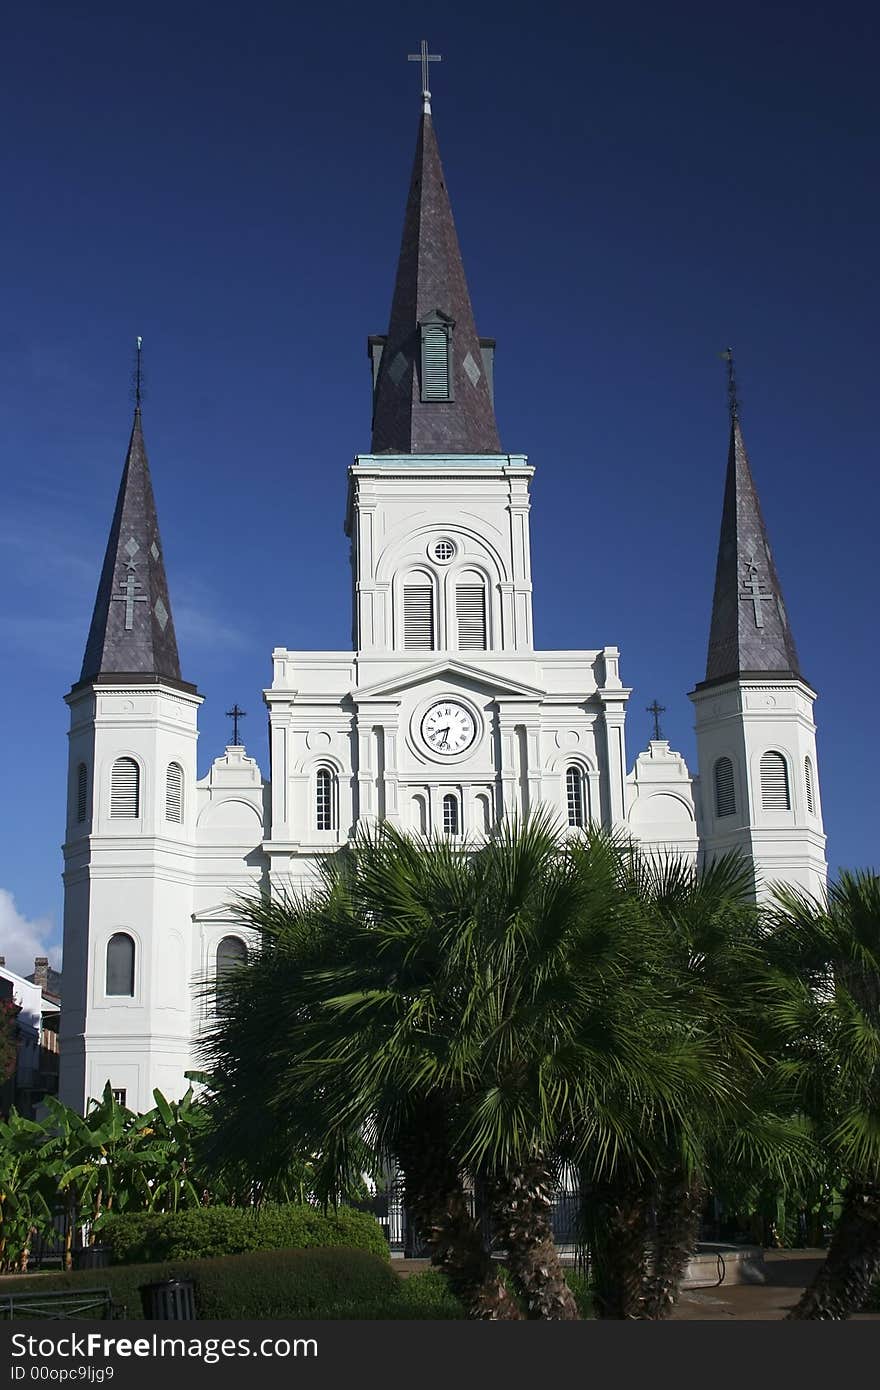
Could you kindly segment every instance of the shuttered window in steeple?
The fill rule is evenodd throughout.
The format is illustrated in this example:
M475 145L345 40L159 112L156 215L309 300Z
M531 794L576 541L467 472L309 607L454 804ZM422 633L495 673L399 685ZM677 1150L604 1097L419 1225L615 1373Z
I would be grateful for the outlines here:
M139 767L132 758L119 758L113 765L111 780L110 817L115 819L139 817Z
M431 584L413 584L404 585L404 645L405 649L432 650L434 646L433 593Z
M179 764L173 762L168 767L166 777L166 820L170 822L183 823L183 773Z
M807 756L804 763L807 812L811 815L815 815L815 798L814 793L813 770L811 759Z
M426 401L449 401L453 400L452 379L452 322L437 311L421 323L421 400Z
M461 583L456 588L456 603L458 627L458 643L459 649L485 650L487 645L485 589L482 583Z
M77 780L77 819L78 823L82 823L86 821L87 815L87 791L88 777L86 763L80 763L78 767Z
M790 811L790 797L787 765L784 757L779 752L771 751L763 755L760 766L761 792L762 809L774 811Z
M730 757L722 757L716 761L714 768L715 800L716 817L720 818L736 814L736 804L733 765Z

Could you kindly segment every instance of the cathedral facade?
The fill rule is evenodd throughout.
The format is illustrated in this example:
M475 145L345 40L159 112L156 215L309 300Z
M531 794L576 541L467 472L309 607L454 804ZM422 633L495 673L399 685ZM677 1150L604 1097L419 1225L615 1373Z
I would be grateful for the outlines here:
M352 568L352 651L273 651L268 777L236 741L198 778L196 756L200 695L181 673L139 405L135 416L80 677L66 698L71 714L65 859L64 992L61 1026L61 1099L81 1110L109 1083L130 1108L148 1109L156 1086L169 1098L183 1094L205 1012L197 983L245 957L252 944L229 905L236 895L308 884L320 859L347 843L358 825L385 820L416 835L447 835L465 846L492 832L500 818L548 805L573 833L594 822L692 860L739 848L754 865L756 894L778 879L820 891L826 872L811 688L801 675L734 402L706 675L690 694L695 706L699 776L658 736L628 769L625 740L627 698L616 645L580 651L536 651L533 632L528 459L501 448L494 412L493 341L477 334L430 109L424 100L388 330L367 341L373 385L372 446L349 467L346 524Z

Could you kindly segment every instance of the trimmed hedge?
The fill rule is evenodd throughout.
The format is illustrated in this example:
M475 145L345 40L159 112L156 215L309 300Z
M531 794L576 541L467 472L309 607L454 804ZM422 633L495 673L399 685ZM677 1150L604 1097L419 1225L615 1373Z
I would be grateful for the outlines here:
M360 1249L327 1248L262 1251L207 1260L185 1260L159 1264L123 1265L94 1270L3 1280L3 1292L41 1293L48 1290L109 1287L115 1301L126 1306L128 1318L143 1319L139 1286L169 1278L194 1279L197 1315L205 1319L254 1319L376 1316L371 1310L361 1314L360 1309L390 1308L390 1318L401 1291L401 1281L384 1258Z
M389 1260L389 1247L378 1221L372 1215L343 1206L326 1213L304 1204L268 1204L258 1208L211 1206L170 1213L136 1213L107 1216L97 1237L109 1246L113 1263L146 1263L208 1258L265 1250L345 1246L368 1251Z

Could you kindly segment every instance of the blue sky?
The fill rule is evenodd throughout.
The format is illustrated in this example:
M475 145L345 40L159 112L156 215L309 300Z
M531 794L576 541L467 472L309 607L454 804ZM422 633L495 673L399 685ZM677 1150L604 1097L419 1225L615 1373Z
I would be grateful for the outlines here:
M818 688L819 762L831 866L878 863L876 524L880 502L876 443L878 36L876 8L850 4L647 5L473 4L302 7L279 3L118 5L20 5L5 19L0 175L5 196L0 333L0 652L6 814L0 844L0 946L26 957L60 939L67 711L61 698L77 677L130 425L132 340L144 335L146 430L184 674L202 690L200 773L227 742L226 708L239 700L248 747L268 772L264 706L272 646L346 648L350 632L349 574L342 525L348 462L370 446L367 333L385 331L419 108L418 68L405 62L424 34L444 59L432 72L435 118L480 333L497 337L496 403L503 445L535 463L532 521L536 642L549 648L620 645L624 680L634 687L627 733L630 762L650 735L645 705L659 697L670 741L695 763L689 690L703 675L728 434L721 349L736 347L745 434L805 675Z

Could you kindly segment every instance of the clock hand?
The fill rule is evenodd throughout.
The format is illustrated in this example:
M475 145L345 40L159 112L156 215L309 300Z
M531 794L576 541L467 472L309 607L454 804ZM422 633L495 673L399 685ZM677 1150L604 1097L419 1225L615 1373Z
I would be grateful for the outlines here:
M438 730L443 736L440 746L448 746L448 737L450 729L450 726L445 726L442 730Z

